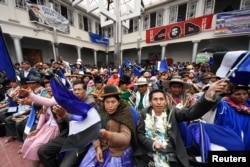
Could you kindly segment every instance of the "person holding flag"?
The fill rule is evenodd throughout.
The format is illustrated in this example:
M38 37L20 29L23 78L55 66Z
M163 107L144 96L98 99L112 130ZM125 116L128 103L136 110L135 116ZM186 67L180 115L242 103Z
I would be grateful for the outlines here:
M39 167L40 163L37 153L37 152L41 145L42 145L55 138L59 133L59 129L55 119L52 112L52 107L47 107L43 106L41 110L39 112L39 119L36 128L28 134L26 139L25 139L21 149L19 153L23 153L23 158L30 160L31 160L32 167ZM44 83L45 87L47 91L46 98L52 98L53 94L51 89L49 80L45 80ZM33 96L38 96L39 98L39 95L35 95Z
M53 111L56 115L56 119L60 130L60 134L56 138L41 146L38 151L38 156L40 160L45 167L71 167L78 166L86 152L88 147L94 139L95 140L99 135L99 132L101 124L100 121L100 117L94 106L95 101L86 94L86 84L81 81L77 81L73 83L73 93L67 89L67 88L61 81L57 76L52 77L50 82L54 98L50 99L46 98L38 97L35 98L33 93L28 93L27 97L33 100L37 101L47 107L52 106ZM60 160L58 163L58 155L62 155Z

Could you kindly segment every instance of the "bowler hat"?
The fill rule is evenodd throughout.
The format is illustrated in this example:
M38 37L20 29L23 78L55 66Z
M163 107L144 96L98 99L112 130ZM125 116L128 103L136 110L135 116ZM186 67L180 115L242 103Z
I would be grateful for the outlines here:
M40 83L41 79L40 81L40 78L36 77L32 77L25 82L29 84L30 83Z
M131 83L131 79L130 76L124 74L124 76L123 74L120 78L120 82L127 84L130 84Z
M113 85L108 85L104 87L104 94L100 96L102 97L115 96L120 95L120 92L117 86Z
M102 83L103 81L103 79L99 76L95 76L94 79L94 83Z

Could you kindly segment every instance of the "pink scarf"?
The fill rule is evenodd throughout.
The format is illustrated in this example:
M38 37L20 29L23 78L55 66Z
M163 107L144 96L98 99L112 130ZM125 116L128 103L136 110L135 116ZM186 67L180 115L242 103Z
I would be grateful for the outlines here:
M223 99L226 101L227 105L228 104L238 112L246 114L250 114L250 107L245 105L246 104L242 105L244 104L237 104L230 99L230 98L227 97Z

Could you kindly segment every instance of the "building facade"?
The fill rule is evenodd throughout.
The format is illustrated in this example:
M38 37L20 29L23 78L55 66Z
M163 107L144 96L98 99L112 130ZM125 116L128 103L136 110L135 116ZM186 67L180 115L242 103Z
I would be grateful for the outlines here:
M133 63L145 63L154 59L171 58L175 62L194 62L197 54L205 49L245 50L249 50L249 33L246 31L235 33L216 34L216 30L218 25L218 14L239 10L244 11L250 7L250 0L158 0L145 3L144 9L139 17L136 17L129 20L130 25L128 29L123 28L120 49L118 54L120 62L116 62L114 35L115 30L114 26L101 27L99 16L88 12L79 6L72 6L71 0L33 0L30 2L52 8L67 19L69 22L69 32L60 31L54 28L35 23L30 21L29 9L25 0L0 0L0 25L4 34L9 50L11 58L13 63L28 60L34 63L41 61L48 62L56 60L58 56L61 56L67 61L74 64L78 58L82 59L84 64L94 65L111 64L120 65L126 57ZM89 32L109 37L109 45L93 43L90 38ZM200 30L193 33L186 33L177 37L168 35L172 30L174 31L173 25L177 25L181 30L186 32L185 28L191 32L196 29L196 22ZM209 15L211 19L211 25L207 28L202 29L203 23L199 19L206 20ZM156 40L150 40L150 35L157 36L157 29L164 31ZM245 22L248 26L248 19L244 19L240 22ZM191 27L185 27L190 23Z

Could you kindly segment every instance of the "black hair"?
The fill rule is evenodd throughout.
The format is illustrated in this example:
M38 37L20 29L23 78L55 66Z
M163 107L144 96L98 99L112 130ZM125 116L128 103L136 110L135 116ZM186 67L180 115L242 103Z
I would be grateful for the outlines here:
M149 94L149 101L151 101L153 96L153 94L157 93L161 93L165 96L163 97L166 98L165 93L163 90L159 89L155 89L151 90L151 92Z
M75 80L77 81L74 81L72 85L73 85L73 87L76 85L81 84L84 90L87 90L87 84L80 80Z

